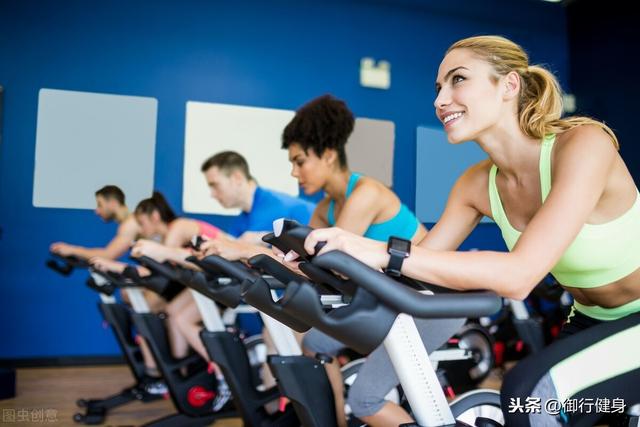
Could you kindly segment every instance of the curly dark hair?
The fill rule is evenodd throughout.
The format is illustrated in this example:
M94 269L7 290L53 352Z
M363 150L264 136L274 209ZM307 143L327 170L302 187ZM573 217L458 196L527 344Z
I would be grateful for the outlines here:
M298 109L294 117L284 130L282 137L282 149L288 149L291 144L299 144L306 153L309 148L319 157L328 149L333 149L337 151L340 167L347 168L345 145L354 127L354 117L344 101L327 94L314 99Z

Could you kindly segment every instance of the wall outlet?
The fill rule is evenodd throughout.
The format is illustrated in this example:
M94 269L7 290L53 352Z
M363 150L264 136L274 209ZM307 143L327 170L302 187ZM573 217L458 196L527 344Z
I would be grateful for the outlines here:
M568 114L574 113L577 109L577 105L575 96L572 94L565 93L567 94L563 94L563 109L565 113L570 113Z
M375 59L366 57L368 58L362 58L360 64L360 83L363 87L367 87L381 89L389 89L391 82L391 76L390 72L391 66L389 62L384 60L379 60L376 65Z

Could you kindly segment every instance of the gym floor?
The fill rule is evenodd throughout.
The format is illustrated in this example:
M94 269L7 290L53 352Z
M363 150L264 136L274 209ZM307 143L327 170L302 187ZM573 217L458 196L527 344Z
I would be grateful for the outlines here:
M131 383L131 375L127 367L123 365L111 366L54 368L33 368L17 369L17 398L0 401L0 425L33 426L73 426L72 416L79 411L74 402L79 398L104 397L117 392ZM113 411L108 417L104 426L137 426L173 413L173 406L168 399L145 404L134 401ZM501 381L501 370L494 370L481 386L486 388L499 389ZM243 422L238 418L216 422L215 427L241 427Z
M17 369L17 398L0 401L0 425L21 427L26 426L77 426L72 420L73 415L79 411L74 402L79 398L99 398L114 394L131 384L131 373L125 365L112 365L114 366ZM138 426L170 414L175 411L170 400L160 400L149 403L132 402L114 410L107 418L104 426ZM241 427L242 423L239 417L216 423L216 427Z

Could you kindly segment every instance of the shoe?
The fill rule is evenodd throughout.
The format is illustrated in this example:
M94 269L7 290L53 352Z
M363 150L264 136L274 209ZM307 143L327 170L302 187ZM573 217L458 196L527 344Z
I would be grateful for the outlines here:
M145 390L148 394L153 395L163 395L167 393L168 389L164 381L162 379L150 382L145 385Z
M216 412L220 411L231 399L231 393L227 383L224 380L220 380L218 384L217 391L216 395L212 403L212 411Z

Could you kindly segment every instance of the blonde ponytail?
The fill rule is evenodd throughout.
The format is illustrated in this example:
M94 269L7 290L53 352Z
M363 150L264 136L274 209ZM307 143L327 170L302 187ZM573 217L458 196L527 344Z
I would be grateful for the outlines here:
M519 45L505 38L498 36L478 36L464 39L455 43L448 49L447 53L455 49L466 48L470 50L493 66L494 70L498 75L503 76L514 70L520 75L521 85L518 114L520 128L527 135L533 138L541 140L549 133L558 134L582 125L595 125L602 129L611 139L615 147L619 150L619 143L613 131L603 123L587 117L561 117L563 111L562 92L559 83L553 74L544 67L536 65L529 65L528 55Z

